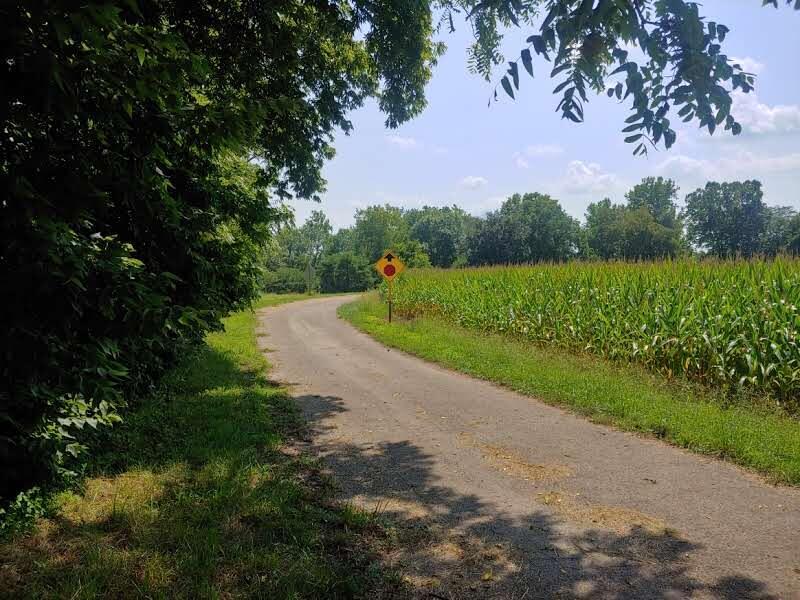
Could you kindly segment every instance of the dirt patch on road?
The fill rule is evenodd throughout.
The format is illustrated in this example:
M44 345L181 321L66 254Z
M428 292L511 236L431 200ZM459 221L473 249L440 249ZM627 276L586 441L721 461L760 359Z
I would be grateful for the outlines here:
M566 465L554 464L538 464L529 462L523 457L508 448L496 445L482 443L476 440L473 435L463 431L459 436L459 442L463 445L479 449L484 460L495 468L511 476L523 479L527 481L557 481L573 475L573 470Z
M654 535L675 535L674 530L670 528L664 520L644 514L638 511L622 507L595 505L584 503L577 498L558 491L550 491L536 495L538 500L549 507L560 516L570 521L581 523L622 534L627 533L634 528L642 530Z

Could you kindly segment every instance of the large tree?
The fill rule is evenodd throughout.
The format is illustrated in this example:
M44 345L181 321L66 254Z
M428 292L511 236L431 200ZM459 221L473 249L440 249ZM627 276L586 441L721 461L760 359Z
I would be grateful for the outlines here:
M353 229L353 239L356 245L356 250L371 262L376 261L381 255L383 251L409 239L409 228L404 216L403 209L386 204L370 206L356 211Z
M314 210L299 230L300 235L304 245L308 262L314 267L316 267L330 240L332 233L332 227L326 215L322 211Z
M657 223L669 229L679 229L681 225L678 216L678 211L676 203L679 189L673 180L660 177L646 177L640 183L635 185L625 196L629 208L633 209L644 208L649 212Z
M681 252L683 245L682 225L676 207L677 188L674 182L668 179L648 177L631 189L626 195L627 205L613 205L609 199L590 204L587 209L585 231L587 244L591 255L607 259L654 259L674 256Z
M751 181L726 183L708 182L704 188L696 190L687 196L684 214L689 238L697 247L717 256L752 256L760 251L768 215L767 208L763 201L763 194L760 181Z
M577 255L580 241L579 224L575 219L566 214L557 201L549 196L537 193L515 194L507 199L499 210L490 212L477 228L470 240L470 264L508 264L566 260Z
M760 252L765 255L772 256L784 252L797 252L792 249L796 233L794 229L794 225L797 218L797 213L793 208L784 206L767 206L765 213L765 220L760 242Z
M447 207L430 207L426 206L421 209L414 209L406 212L406 219L409 223L411 237L421 242L429 255L432 266L443 267L450 267L458 260L465 261L467 251L466 246L468 234L476 219L457 206Z

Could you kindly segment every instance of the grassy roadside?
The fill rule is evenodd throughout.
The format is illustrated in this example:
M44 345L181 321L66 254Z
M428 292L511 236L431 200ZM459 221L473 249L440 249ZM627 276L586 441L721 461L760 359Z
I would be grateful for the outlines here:
M330 502L330 487L309 459L285 449L284 444L302 423L287 393L266 380L267 362L255 345L256 314L247 310L227 318L225 332L209 335L206 346L168 377L164 391L131 414L112 438L114 445L97 462L94 476L86 480L82 490L62 493L55 500L58 510L49 518L40 520L33 531L0 545L0 597L35 598L153 597L157 598L256 597L279 599L356 597L383 579L372 549L382 534L371 516ZM262 297L259 307L295 300L305 296L269 296Z
M800 422L748 406L723 406L696 386L671 384L634 366L623 368L599 359L539 348L501 336L479 334L437 319L423 318L387 323L385 306L374 293L359 300L342 306L338 314L383 343L474 376L496 382L549 403L567 407L596 421L660 437L674 444L699 452L718 456L759 471L775 482L800 485Z

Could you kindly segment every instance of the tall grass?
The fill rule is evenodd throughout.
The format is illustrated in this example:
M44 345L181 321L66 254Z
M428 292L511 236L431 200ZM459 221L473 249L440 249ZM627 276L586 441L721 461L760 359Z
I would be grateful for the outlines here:
M408 315L426 314L439 316L470 328L509 334L532 342L588 352L618 361L635 361L668 376L678 375L733 392L747 390L772 398L792 412L800 408L800 349L797 330L800 325L800 260L783 258L770 261L703 261L685 260L649 263L589 263L452 270L415 270L405 274L394 290L397 311Z

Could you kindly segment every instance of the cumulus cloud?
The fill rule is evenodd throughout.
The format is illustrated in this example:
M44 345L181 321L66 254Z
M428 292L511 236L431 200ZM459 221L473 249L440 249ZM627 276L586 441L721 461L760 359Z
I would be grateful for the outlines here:
M731 64L739 64L745 72L753 74L760 74L765 69L765 65L752 57L744 56L746 57L730 57L729 60Z
M529 168L530 164L529 159L551 157L563 154L564 150L561 146L548 144L528 145L523 151L515 153L512 157L517 167L525 169Z
M474 176L470 175L465 177L460 181L460 185L469 189L477 189L485 186L488 184L488 180L486 178L479 176Z
M737 90L733 95L733 105L732 112L742 126L745 134L762 134L785 133L800 131L800 105L782 105L770 106L761 102L755 93L745 94Z
M568 165L562 187L567 193L576 194L610 194L619 188L621 184L619 177L615 174L604 171L597 163L588 163L578 160L573 160Z
M735 155L710 159L699 159L684 155L677 155L669 157L657 166L657 171L668 176L696 181L740 179L749 179L771 174L791 172L800 170L800 153L796 153L774 156L766 156L748 152L740 152Z
M385 136L388 143L404 149L410 149L419 146L419 142L415 139L411 137L406 137L394 134Z

